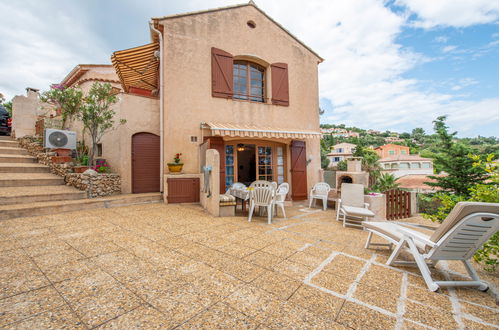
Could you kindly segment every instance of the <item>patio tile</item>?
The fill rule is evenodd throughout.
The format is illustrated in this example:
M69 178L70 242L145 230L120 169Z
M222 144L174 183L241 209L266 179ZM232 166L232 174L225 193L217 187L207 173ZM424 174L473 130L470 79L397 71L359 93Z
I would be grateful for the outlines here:
M193 302L188 303L184 302L179 302L169 297L158 297L149 302L155 309L159 310L172 325L179 325L184 322L188 320L205 309L204 307Z
M185 238L176 236L178 237L172 237L156 241L160 244L168 248L176 249L193 243L189 240Z
M15 239L6 239L0 241L0 252L2 252L20 248L21 247Z
M250 263L239 259L234 260L225 260L225 262L221 264L220 270L241 280L247 283L252 281L263 273L265 269L256 265Z
M218 303L206 311L198 315L188 322L182 325L181 328L188 329L251 329L255 329L258 324L253 322L251 318L241 313L224 303Z
M304 265L287 260L285 260L274 266L273 265L273 270L280 273L297 280L303 281L306 277L315 267L306 266Z
M254 319L255 322L264 322L267 317L279 306L280 302L275 296L261 289L250 286L244 286L225 299L225 302L235 309Z
M457 292L458 299L471 302L477 303L489 307L493 307L497 308L499 302L488 292L483 292L474 288L455 288L456 294Z
M71 250L66 250L58 252L44 254L33 257L34 262L44 271L56 266L81 259L85 258L85 256L73 249L69 249Z
M302 285L292 296L289 300L292 304L298 305L307 309L320 315L324 315L333 320L335 319L338 313L343 305L345 300L319 290L315 288L311 287L307 285Z
M283 276L277 272L268 271L253 281L252 284L256 287L264 290L273 294L279 298L279 299L286 300L302 285L302 282Z
M73 248L87 257L97 256L98 255L105 254L117 251L122 249L122 248L110 241L106 241L101 239L76 239L68 242Z
M8 278L2 278L0 284L0 299L24 292L40 288L49 285L49 282L43 274L38 269L32 269L27 271L17 274Z
M64 305L64 301L58 293L50 286L31 291L0 300L0 326L4 326L24 319L47 310L51 310Z
M247 261L264 268L271 269L276 265L281 262L282 262L284 258L275 255L262 251L258 251L244 258Z
M310 254L308 254L304 252L297 252L288 258L289 261L295 262L303 265L312 267L316 268L318 266L323 262L325 258L317 257Z
M239 242L241 245L250 247L251 248L259 250L264 248L275 243L275 241L267 239L263 239L258 237L252 237L247 239L246 239Z
M374 288L392 292L397 295L400 293L400 289L402 282L402 273L382 266L375 265L371 265L360 281L361 284L364 284Z
M457 328L457 324L451 315L443 310L439 309L432 308L427 306L415 303L408 301L406 304L404 318L416 321L439 329L444 328L450 328L454 329Z
M252 254L258 250L249 247L243 246L239 244L233 243L222 246L216 248L217 250L235 257L239 258L243 258L248 256Z
M325 329L337 329L344 328L325 316L318 313L315 313L289 302L281 302L265 321L265 325L272 329L318 329L316 328Z
M332 251L328 249L322 248L318 246L313 246L306 248L303 252L319 258L325 259L331 255Z
M415 286L409 286L407 289L407 298L421 303L425 305L447 310L447 311L452 312L452 304L450 300L450 297L444 294L430 291L426 288L423 288Z
M355 279L362 268L365 264L364 262L347 256L341 255L336 255L332 261L323 268L323 271L338 275L347 278L351 278Z
M398 300L399 295L388 291L381 290L362 284L358 285L354 293L353 297L359 300L368 304L382 308L390 312L395 313L397 312L397 308Z
M297 252L299 248L300 248L304 245L300 243L289 243L285 241L280 241L282 242L275 243L262 249L263 250L260 251L269 253L277 256L284 259L292 255Z
M159 329L170 328L177 325L160 312L153 308L148 306L141 306L103 324L99 329Z
M469 303L461 302L462 312L469 314L482 320L490 324L499 325L499 308L486 308L475 305Z
M116 286L97 291L90 295L83 295L69 299L69 303L83 322L90 327L94 327L127 312L137 307L143 303L139 298L123 287Z
M346 294L349 288L354 282L355 278L347 279L337 275L331 273L325 272L321 272L313 277L311 281L313 284L340 294Z
M82 322L72 312L68 306L64 304L64 306L57 308L53 310L41 313L33 317L24 320L14 324L12 324L9 326L13 328L24 329L60 329L64 328L77 329L86 329Z
M68 301L75 301L83 297L92 296L98 293L103 293L121 285L116 280L106 273L100 270L95 270L79 277L53 284L55 287Z
M493 329L497 329L497 327L490 326L485 325L465 318L462 319L462 320L465 326L465 329L476 330ZM497 326L497 324L495 325Z
M345 302L336 320L340 324L356 329L387 329L394 328L396 322L395 318L381 313L363 306L350 302Z

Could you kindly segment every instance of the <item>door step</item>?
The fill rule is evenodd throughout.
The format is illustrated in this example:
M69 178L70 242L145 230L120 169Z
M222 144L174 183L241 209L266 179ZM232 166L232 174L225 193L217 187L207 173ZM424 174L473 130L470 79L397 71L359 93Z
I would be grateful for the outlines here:
M61 185L64 185L65 183L63 178L53 174L45 173L3 173L0 177L0 187L11 187L34 186Z
M8 187L4 187L0 188L0 205L25 204L29 203L48 202L61 201L65 200L86 199L86 192L78 190L72 187L63 185L57 185L55 186L50 186L14 187L16 188Z
M19 147L19 145L17 141L11 140L12 141L6 140L0 140L0 147Z
M146 193L142 194L129 194L90 199L85 199L65 201L30 203L7 205L0 206L0 220L5 220L14 218L55 214L67 212L103 208L110 208L133 205L139 204L160 203L163 201L161 193Z
M42 164L36 163L0 163L0 173L50 173L50 168L47 166Z

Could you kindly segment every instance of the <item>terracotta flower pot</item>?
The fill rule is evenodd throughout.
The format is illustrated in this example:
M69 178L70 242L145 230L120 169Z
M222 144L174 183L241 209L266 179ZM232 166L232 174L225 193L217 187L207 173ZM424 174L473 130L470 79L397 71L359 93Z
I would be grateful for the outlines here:
M170 172L175 173L181 172L181 171L183 167L183 163L168 163L168 168Z
M87 166L75 166L74 169L74 173L82 173L86 171L89 167Z
M55 148L57 149L52 149L52 151L57 153L58 156L70 156L71 154L71 149L61 148Z

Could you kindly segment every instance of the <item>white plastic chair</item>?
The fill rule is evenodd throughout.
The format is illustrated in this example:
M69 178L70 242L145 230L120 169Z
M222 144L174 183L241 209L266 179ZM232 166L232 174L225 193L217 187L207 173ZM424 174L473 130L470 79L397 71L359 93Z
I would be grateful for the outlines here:
M276 192L276 196L274 202L276 209L278 205L281 208L283 215L284 218L286 218L284 203L287 195L289 191L289 184L287 183L283 183L277 188ZM276 211L276 216L277 214L277 209Z
M274 186L271 182L259 180L254 182L249 186L252 188L249 199L250 203L250 208L248 216L248 221L252 222L251 221L255 206L267 208L268 224L271 224L273 206L275 194L275 190Z
M385 221L375 222L364 222L364 227L369 233L365 248L369 248L372 245L384 245L380 243L370 243L373 233L396 245L386 265L408 264L416 263L430 291L436 291L442 287L451 287L466 286L477 287L481 290L487 290L488 285L478 277L469 260L486 241L499 230L499 203L461 202L454 207L447 217L431 236L392 222ZM441 260L458 260L462 262L472 281L434 281L426 261L430 261L434 265ZM401 251L407 248L414 258L416 262L400 261L396 260Z
M330 184L328 184L324 182L320 182L316 184L315 184L311 191L310 190L309 199L309 208L311 208L313 203L315 207L315 200L319 199L322 200L323 204L323 208L324 212L327 208L327 205L328 195L331 189L329 185Z
M360 184L343 183L341 187L341 197L338 201L336 220L340 221L340 216L343 216L343 226L349 225L351 226L362 227L362 225L358 223L358 221L367 220L368 217L374 217L375 215L372 211L368 209L369 204L364 202L364 186ZM349 219L346 219L348 215Z

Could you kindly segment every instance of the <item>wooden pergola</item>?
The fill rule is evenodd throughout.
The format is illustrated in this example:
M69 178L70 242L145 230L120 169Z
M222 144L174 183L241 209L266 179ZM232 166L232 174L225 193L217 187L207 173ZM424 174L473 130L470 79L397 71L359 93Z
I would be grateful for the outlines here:
M159 88L159 59L156 55L159 50L159 43L151 43L142 46L114 52L111 57L112 63L115 68L125 92L130 93L134 93L149 96L155 96Z

